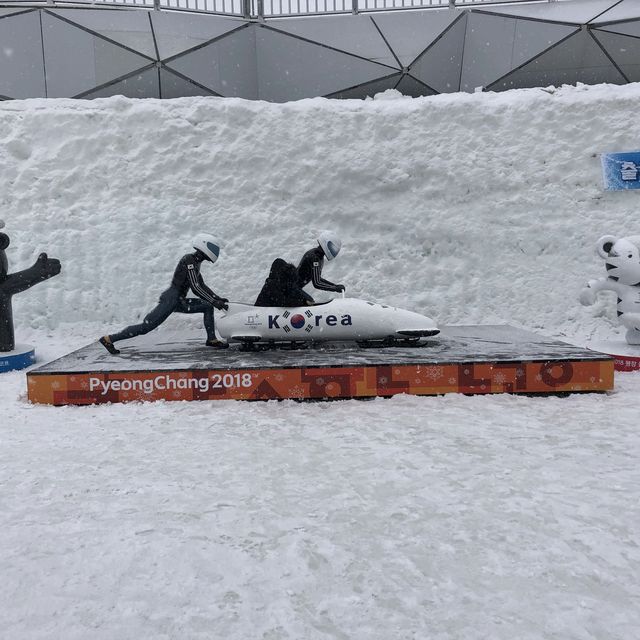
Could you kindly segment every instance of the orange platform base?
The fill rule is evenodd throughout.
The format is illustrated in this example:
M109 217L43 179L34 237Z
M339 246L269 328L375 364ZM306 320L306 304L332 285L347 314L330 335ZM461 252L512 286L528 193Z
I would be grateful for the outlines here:
M137 401L172 400L209 400L322 399L388 397L398 394L431 395L450 393L478 394L501 393L554 394L572 392L606 391L613 388L614 363L611 357L507 326L451 326L420 348L399 348L361 349L353 345L328 345L303 349L244 352L237 348L219 351L206 348L201 337L178 338L157 332L122 345L122 354L111 356L98 344L93 344L27 373L30 402L57 405L80 405Z

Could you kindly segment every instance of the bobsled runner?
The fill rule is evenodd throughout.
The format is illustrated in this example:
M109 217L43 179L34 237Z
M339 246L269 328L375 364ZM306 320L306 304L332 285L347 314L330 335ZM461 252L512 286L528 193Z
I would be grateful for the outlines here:
M415 312L353 298L343 298L308 306L287 308L281 307L264 307L232 302L228 303L228 309L216 317L216 327L222 339L230 343L240 343L247 347L258 344L294 343L309 343L325 341L354 341L363 346L409 346L419 344L423 338L437 335L439 330L433 320Z

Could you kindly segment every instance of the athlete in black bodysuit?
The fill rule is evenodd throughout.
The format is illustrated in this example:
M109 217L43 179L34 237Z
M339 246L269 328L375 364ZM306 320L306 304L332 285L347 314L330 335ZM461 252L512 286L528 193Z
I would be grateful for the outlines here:
M99 341L111 354L120 353L113 343L147 333L156 328L174 312L185 313L202 313L207 334L206 345L219 348L227 348L229 344L216 340L213 308L226 309L228 300L217 295L205 284L200 272L201 263L206 260L215 262L219 254L219 243L214 237L207 234L200 234L193 243L195 251L182 257L175 270L170 287L161 294L158 305L145 317L142 323L130 326L117 333L103 336ZM186 298L190 289L198 298Z
M340 241L331 233L323 232L318 239L318 247L311 249L304 254L297 268L298 276L298 283L301 288L310 283L317 289L326 291L341 292L345 290L344 285L331 283L327 280L322 278L322 271L324 264L324 258L331 260L337 256L341 247ZM309 295L309 303L313 304L313 299Z

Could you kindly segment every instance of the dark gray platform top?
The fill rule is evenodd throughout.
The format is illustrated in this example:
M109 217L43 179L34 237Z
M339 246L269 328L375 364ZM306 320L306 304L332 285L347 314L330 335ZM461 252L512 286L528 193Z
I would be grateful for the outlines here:
M469 326L453 325L442 328L441 334L428 340L426 346L414 347L361 348L351 343L329 343L311 348L294 350L282 349L254 352L242 351L235 345L226 350L215 350L205 346L203 334L155 332L139 338L119 343L121 355L111 355L97 342L89 345L31 371L30 374L52 374L98 372L215 369L243 369L420 364L457 364L461 363L581 360L609 360L610 356L506 325L487 325Z

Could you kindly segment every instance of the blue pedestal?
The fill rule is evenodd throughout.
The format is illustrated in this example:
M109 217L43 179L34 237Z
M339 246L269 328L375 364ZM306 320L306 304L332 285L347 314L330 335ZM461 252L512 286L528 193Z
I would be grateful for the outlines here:
M24 369L35 363L35 347L28 345L23 345L17 344L14 350L6 352L0 351L0 373L15 370Z

